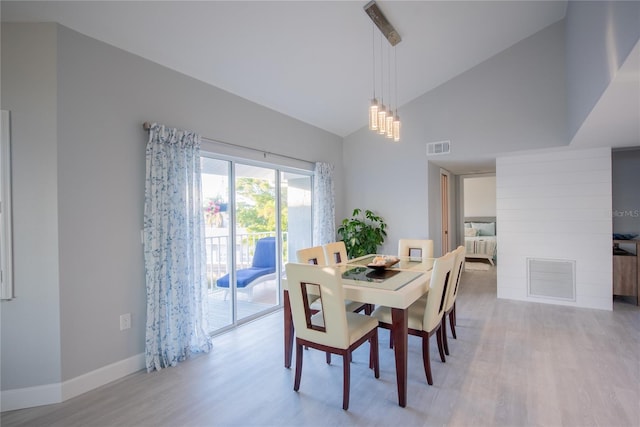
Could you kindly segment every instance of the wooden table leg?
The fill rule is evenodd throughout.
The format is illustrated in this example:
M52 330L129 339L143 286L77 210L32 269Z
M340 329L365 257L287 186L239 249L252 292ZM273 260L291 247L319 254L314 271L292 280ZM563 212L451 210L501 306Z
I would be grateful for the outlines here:
M286 368L290 368L292 360L293 342L294 328L291 310L289 295L288 290L284 290L283 303L284 307L283 311L284 315L284 365Z
M407 389L407 359L408 337L408 321L406 309L392 308L392 331L394 343L398 396L399 406L406 407Z

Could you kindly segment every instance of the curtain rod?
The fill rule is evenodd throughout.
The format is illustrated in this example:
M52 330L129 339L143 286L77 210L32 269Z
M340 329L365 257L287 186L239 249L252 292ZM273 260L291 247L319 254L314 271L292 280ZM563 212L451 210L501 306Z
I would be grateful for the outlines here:
M315 166L315 162L286 155L284 155L272 152L244 146L228 142L206 137L202 136L201 135L201 139L217 144L221 144L233 147L252 151L262 153L266 159L266 155L276 156L293 160L307 163ZM143 127L145 131L150 131L152 123L148 122L144 122Z

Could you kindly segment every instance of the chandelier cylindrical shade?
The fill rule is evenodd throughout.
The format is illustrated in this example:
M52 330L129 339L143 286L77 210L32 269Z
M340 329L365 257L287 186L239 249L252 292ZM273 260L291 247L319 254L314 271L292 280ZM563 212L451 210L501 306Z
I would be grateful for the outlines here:
M397 113L397 111L393 122L393 141L395 142L399 142L400 140L400 130L401 124L400 119Z
M393 138L393 123L395 119L391 109L390 109L388 114L386 117L386 126L385 124L386 130L386 138L390 138L389 139Z
M378 133L381 134L385 134L386 132L386 107L382 104L378 112Z
M369 129L372 130L377 131L378 129L378 102L376 98L372 98L371 104L369 108Z

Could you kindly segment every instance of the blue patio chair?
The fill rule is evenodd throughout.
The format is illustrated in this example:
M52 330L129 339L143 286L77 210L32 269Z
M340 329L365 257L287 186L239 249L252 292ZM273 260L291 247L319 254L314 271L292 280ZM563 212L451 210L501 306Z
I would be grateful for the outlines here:
M239 291L248 292L250 301L252 298L252 291L254 286L265 281L274 279L276 270L276 246L275 237L268 237L257 240L251 267L236 270L236 286ZM216 283L217 288L226 288L225 299L228 293L229 287L230 275L226 274L218 279Z

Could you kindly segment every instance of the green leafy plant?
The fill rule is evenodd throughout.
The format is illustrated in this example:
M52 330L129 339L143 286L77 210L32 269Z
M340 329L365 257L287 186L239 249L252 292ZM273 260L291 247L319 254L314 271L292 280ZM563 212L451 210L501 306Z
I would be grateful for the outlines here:
M365 255L377 253L377 249L384 241L386 237L386 229L387 225L383 218L375 214L369 210L365 210L364 215L361 209L355 208L350 218L345 218L337 230L338 235L345 244L348 256L354 258Z

